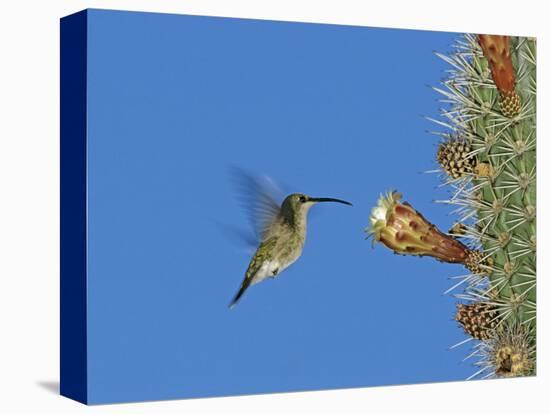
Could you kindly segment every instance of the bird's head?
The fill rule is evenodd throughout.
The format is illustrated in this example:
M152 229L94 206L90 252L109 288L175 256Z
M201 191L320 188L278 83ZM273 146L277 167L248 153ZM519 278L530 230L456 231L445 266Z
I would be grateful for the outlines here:
M335 198L319 197L312 197L305 194L299 193L293 193L286 197L283 202L282 207L283 211L301 212L305 213L314 205L321 202L335 202L344 204L352 206L350 202Z

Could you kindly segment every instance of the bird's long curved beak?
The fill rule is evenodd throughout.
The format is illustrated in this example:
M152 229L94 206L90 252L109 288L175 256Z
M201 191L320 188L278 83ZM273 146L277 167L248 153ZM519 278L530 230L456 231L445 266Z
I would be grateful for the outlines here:
M330 198L322 197L318 198L314 197L310 197L308 201L315 202L336 202L352 206L352 203L340 199L334 198Z

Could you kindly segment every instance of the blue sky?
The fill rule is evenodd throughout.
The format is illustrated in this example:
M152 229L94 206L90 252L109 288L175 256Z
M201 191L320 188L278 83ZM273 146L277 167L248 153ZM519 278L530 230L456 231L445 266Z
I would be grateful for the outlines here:
M446 231L454 222L449 209L432 201L446 196L436 175L422 173L435 167L436 138L425 131L434 127L422 117L437 115L437 95L429 88L445 76L446 65L432 53L449 51L456 34L446 33L137 13L91 11L89 15L88 84L88 219L89 390L91 403L338 388L460 380L474 372L470 364L460 362L469 348L447 349L465 337L454 321L455 299L441 294L452 284L448 277L464 273L463 268L420 258L395 256L381 245L372 248L363 231L379 193L395 187L425 216ZM251 255L242 244L221 231L219 223L248 231L249 224L231 185L229 168L235 165L257 174L267 174L289 190L350 200L354 207L328 203L314 207L303 257L277 278L252 287L232 312L226 307L239 286Z

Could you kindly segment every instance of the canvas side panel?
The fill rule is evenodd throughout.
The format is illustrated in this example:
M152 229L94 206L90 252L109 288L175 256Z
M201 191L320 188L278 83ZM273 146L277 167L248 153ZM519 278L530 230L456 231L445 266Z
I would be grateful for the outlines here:
M60 208L60 333L60 394L83 403L87 402L87 240L86 182L87 160L86 153L87 113L87 12L83 11L61 19L60 36L61 55L60 68L60 91L61 113L60 128L61 135L60 152L60 185L61 189Z

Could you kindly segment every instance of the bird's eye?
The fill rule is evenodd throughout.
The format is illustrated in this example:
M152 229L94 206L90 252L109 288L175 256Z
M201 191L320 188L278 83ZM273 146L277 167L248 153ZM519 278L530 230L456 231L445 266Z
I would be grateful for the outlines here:
M305 203L306 201L306 197L304 196L300 196L299 200L300 200L301 203Z

